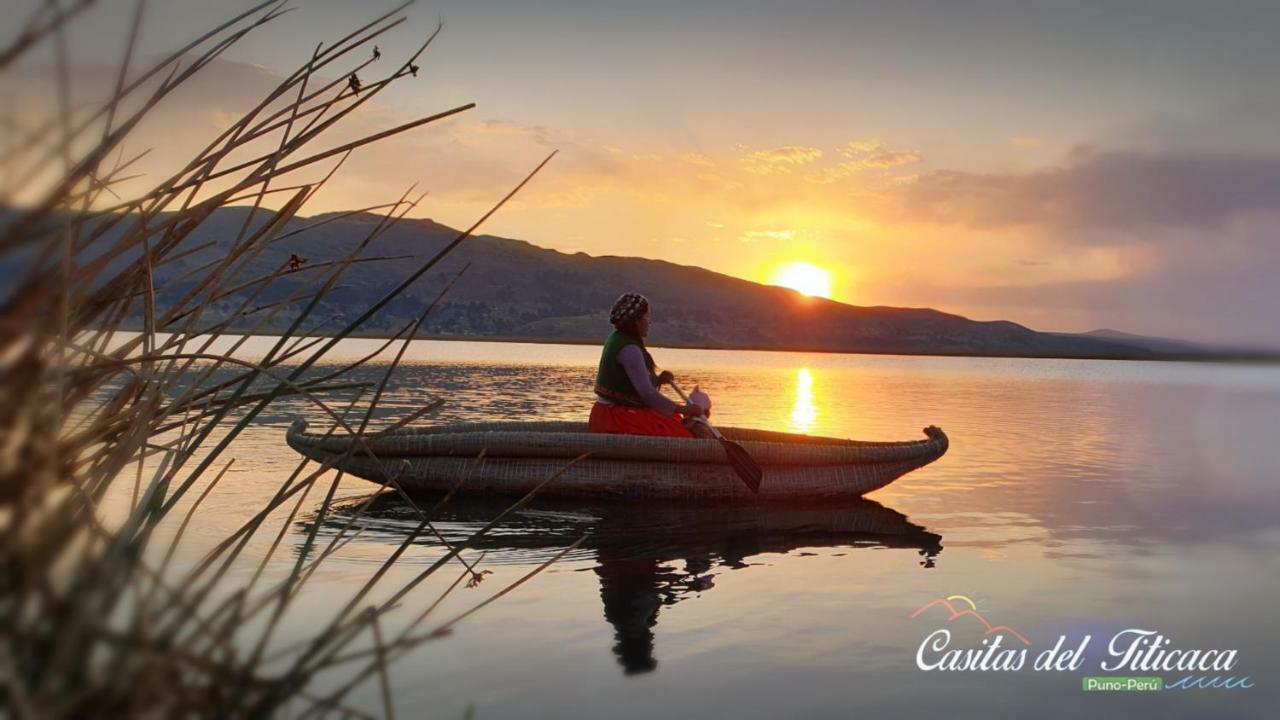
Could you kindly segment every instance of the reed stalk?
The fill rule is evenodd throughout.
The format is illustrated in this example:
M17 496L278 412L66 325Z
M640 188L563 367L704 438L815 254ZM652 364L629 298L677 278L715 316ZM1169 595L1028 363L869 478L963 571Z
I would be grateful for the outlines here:
M454 283L448 281L419 316L372 353L333 370L314 371L337 346L434 268L546 165L550 155L474 224L418 267L384 297L317 338L333 319L312 317L353 265L407 259L370 254L379 239L422 200L407 190L399 200L351 212L382 212L380 221L341 258L251 273L264 250L347 215L302 224L298 214L354 151L472 109L472 103L447 109L326 147L322 140L392 84L406 81L442 26L414 46L385 77L348 89L348 74L370 67L369 47L406 21L407 2L311 53L302 64L174 173L126 198L118 193L145 152L125 156L121 148L158 104L245 38L279 22L290 11L278 0L267 0L210 29L148 67L134 68L144 3L135 4L127 43L109 99L76 111L68 78L67 31L93 2L43 3L0 55L0 73L11 73L36 48L53 47L58 69L52 115L29 128L7 119L1 131L14 136L0 153L0 183L58 173L24 207L0 207L0 270L6 274L0 309L0 714L17 717L154 716L263 716L287 709L298 715L370 715L344 704L352 688L376 678L381 712L391 718L394 705L388 663L531 578L536 570L426 633L414 632L456 588L477 586L488 572L463 555L469 544L502 521L505 512L467 541L449 544L431 523L436 507L420 510L391 473L382 486L401 495L419 516L419 524L352 593L352 599L307 637L283 636L281 625L321 566L359 535L360 507L324 547L316 547L318 520L298 542L298 556L281 578L267 571L302 511L320 495L317 518L329 514L343 474L302 459L262 505L188 566L174 560L193 551L192 533L235 464L236 439L282 397L305 401L331 420L327 432L353 435L353 452L373 454L365 439L417 422L443 406L435 399L377 428L374 414L413 337ZM223 254L158 285L158 274L209 249L193 234L219 210L233 203L251 208ZM447 548L444 556L406 580L390 583L395 565L422 535L432 535ZM410 594L450 564L459 568L458 578L409 619L394 616ZM288 310L293 316L261 360L237 356L248 336ZM399 346L378 382L355 381L352 375L398 341ZM348 667L333 691L310 687L315 676ZM301 274L316 281L278 300L282 281ZM252 569L240 580L229 571L240 565ZM108 518L108 498L124 511ZM0 203L16 188L0 184ZM266 552L249 550L260 536Z

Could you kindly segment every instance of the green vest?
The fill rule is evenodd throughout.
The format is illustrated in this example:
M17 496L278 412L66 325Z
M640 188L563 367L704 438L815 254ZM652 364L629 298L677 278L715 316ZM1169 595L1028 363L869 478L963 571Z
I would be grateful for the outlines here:
M643 354L646 367L649 371L650 381L656 385L656 377L653 372L655 364L642 340L615 330L605 341L595 383L595 393L617 404L634 407L647 407L637 392L625 370L617 359L618 352L628 345L637 345Z

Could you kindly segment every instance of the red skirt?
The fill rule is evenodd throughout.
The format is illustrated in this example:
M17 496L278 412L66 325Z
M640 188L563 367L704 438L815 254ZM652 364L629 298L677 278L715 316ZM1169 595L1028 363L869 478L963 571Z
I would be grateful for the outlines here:
M667 417L654 410L646 408L637 408L596 402L591 410L589 422L589 431L597 433L639 435L670 437L693 438L692 433L681 423L681 417L678 413L671 417Z

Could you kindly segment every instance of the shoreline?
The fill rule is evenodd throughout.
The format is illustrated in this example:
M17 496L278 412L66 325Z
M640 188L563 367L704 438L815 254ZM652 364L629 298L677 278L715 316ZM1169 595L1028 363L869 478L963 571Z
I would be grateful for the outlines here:
M651 348L686 350L735 351L919 357L948 357L971 358L1063 360L1110 360L1132 362L1187 362L1237 364L1280 364L1280 352L1271 353L1265 352L1229 354L1180 354L1151 352L1143 354L1120 355L1080 355L1058 354L956 352L938 351L926 352L896 349L839 349L802 347L724 346L654 343ZM506 343L537 345L597 346L604 340L560 339L511 336L477 336L418 334L412 339L451 342ZM387 340L395 335L390 332L353 332L347 339ZM264 337L280 337L283 333L267 331L248 333L225 331L224 335L248 335ZM308 335L305 337L332 337L321 335Z

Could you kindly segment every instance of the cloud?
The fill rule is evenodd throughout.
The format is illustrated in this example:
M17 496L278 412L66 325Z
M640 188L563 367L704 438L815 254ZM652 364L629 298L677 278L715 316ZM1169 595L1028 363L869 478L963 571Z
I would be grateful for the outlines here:
M887 149L880 139L850 140L837 150L837 154L846 159L836 164L816 169L804 177L807 181L822 185L836 182L868 169L885 171L922 161L922 155L914 151L897 151Z
M925 174L899 188L898 207L904 217L920 221L983 227L1025 226L1056 229L1106 229L1130 231L1153 227L1178 227L1212 231L1235 218L1255 212L1280 212L1280 155L1189 152L1098 151L1086 148L1073 151L1064 164L1023 173L978 173L949 170Z
M879 150L883 147L882 141L877 138L872 139L858 140L849 141L839 152L844 156L850 158L859 157L865 154Z
M752 243L764 240L783 241L792 241L797 235L797 231L792 229L785 230L756 230L744 232L739 238L740 241L746 243Z
M861 161L864 166L873 168L886 169L919 162L923 159L920 154L912 151L896 152L885 151L875 153Z
M804 177L806 181L819 184L830 184L848 177L864 169L864 164L859 161L846 161L831 166L819 168Z
M750 152L741 158L742 167L749 172L760 174L774 174L789 173L796 168L810 164L819 159L823 153L819 148L800 146L786 146L774 149Z
M874 216L891 227L912 227L915 237L945 239L947 249L963 253L954 272L921 276L912 291L926 302L983 318L1014 317L1035 327L1079 330L1109 326L1177 337L1280 346L1280 295L1274 291L1274 277L1280 274L1280 250L1273 231L1280 218L1280 155L1172 150L1164 152L1083 148L1070 153L1061 163L1024 173L981 173L951 170L927 173L906 184L887 186L876 200L889 209Z

